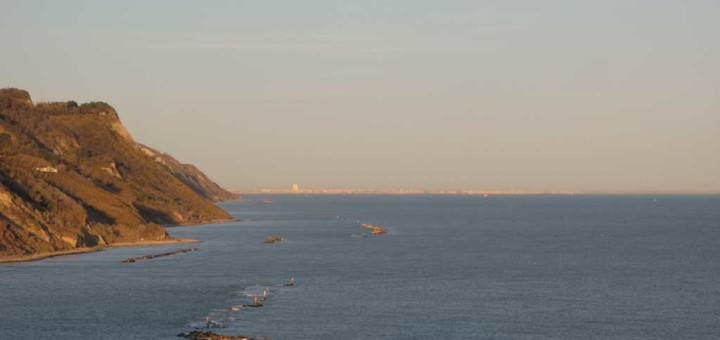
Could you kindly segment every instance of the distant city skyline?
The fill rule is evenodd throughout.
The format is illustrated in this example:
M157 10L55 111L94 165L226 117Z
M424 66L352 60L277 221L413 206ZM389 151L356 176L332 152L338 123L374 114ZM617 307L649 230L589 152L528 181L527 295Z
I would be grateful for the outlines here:
M676 192L654 191L585 191L553 189L539 190L507 189L493 189L495 190L472 188L454 188L434 189L412 188L383 188L321 187L304 188L299 186L299 184L294 184L289 187L248 188L236 187L227 188L231 192L243 195L256 194L348 194L411 195L431 194L450 195L482 195L486 196L493 195L582 195L625 194L653 195L678 194L714 195L719 193L712 191L696 191Z
M306 1L135 1L29 1L9 0L0 2L1 85L27 89L36 101L105 101L114 106L134 139L199 167L219 184L231 188L286 188L297 182L303 188L518 190L530 192L567 191L602 193L720 193L720 41L720 2L703 0L511 1L432 1L428 0Z

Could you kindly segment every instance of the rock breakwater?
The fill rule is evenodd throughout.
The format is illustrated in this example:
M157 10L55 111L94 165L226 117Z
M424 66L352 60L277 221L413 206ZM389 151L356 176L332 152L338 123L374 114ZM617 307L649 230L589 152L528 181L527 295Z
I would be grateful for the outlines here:
M158 254L148 255L137 257L128 258L121 261L123 263L132 263L140 261L148 260L160 257L169 256L183 253L194 252L200 250L197 248L188 248L186 249L182 249Z

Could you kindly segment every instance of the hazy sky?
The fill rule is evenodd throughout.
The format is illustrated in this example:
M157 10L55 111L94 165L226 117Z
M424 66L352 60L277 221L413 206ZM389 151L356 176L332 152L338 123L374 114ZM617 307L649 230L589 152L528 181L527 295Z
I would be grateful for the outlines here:
M28 89L35 100L105 100L115 107L135 139L196 165L221 184L232 188L285 187L297 182L303 187L411 188L453 188L646 192L720 192L720 2L716 0L668 1L656 0L540 1L386 0L338 1L289 0L225 1L0 1L0 85Z

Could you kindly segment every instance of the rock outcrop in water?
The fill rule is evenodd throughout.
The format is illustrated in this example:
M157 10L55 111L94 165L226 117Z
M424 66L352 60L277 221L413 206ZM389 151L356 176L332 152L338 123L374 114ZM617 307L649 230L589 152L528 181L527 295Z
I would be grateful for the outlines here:
M281 237L276 235L272 235L265 238L262 242L263 243L267 244L271 244L285 241Z
M194 340L259 340L259 339L247 336L235 336L218 334L213 332L207 331L194 331L187 333L182 333L178 334L178 337ZM270 340L266 338L262 340Z
M162 224L192 224L231 220L230 216L212 202L239 198L211 181L194 166L180 163L170 156L156 151L135 142L120 121L114 109L106 103L95 102L79 105L75 102L33 103L28 92L17 89L0 89L0 259L139 241L165 240L169 237Z
M374 225L367 223L361 223L360 226L361 226L372 231L371 234L373 236L385 234L388 232L388 229L378 225Z

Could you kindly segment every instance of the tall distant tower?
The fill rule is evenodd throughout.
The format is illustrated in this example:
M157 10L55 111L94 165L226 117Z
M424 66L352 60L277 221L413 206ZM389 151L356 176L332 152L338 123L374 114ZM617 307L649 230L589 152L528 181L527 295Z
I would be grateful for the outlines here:
M292 191L295 193L299 192L299 185L297 184L293 184L292 187Z

